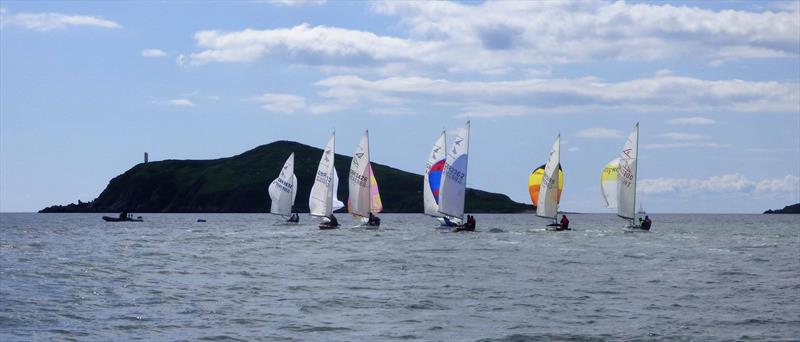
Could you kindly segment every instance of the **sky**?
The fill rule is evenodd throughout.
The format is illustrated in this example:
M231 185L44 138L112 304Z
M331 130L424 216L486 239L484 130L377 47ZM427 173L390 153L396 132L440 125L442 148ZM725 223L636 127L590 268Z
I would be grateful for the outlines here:
M506 194L516 201L530 203L527 188L528 173L544 162L557 135L561 134L565 183L560 210L609 213L599 192L599 176L604 165L617 156L635 123L640 123L637 200L651 213L755 213L800 201L800 2L401 2L285 1L199 2L27 2L2 0L0 6L0 212L25 212L97 197L111 179L142 161L144 151L153 159L211 159L231 156L276 140L291 140L322 148L335 128L338 153L352 155L364 130L369 129L372 161L422 174L430 148L443 129L451 133L471 119L468 186Z

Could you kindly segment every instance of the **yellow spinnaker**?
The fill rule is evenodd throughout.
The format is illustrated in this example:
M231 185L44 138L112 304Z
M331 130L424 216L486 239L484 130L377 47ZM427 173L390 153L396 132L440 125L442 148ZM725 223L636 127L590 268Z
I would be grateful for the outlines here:
M538 202L541 183L544 172L545 165L542 165L534 170L529 177L529 191L533 205L536 206ZM557 202L560 202L560 197L563 190L564 180L564 174L563 170L559 164L558 181L558 191Z

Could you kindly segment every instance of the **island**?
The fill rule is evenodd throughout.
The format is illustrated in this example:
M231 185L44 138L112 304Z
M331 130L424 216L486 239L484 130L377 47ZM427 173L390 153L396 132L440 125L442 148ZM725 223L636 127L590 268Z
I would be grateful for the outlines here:
M92 201L50 206L39 211L44 213L63 212L118 212L123 211L143 213L260 213L269 212L270 200L267 191L268 184L276 178L288 156L295 152L295 173L299 182L294 211L302 213L308 212L308 200L314 177L322 153L321 149L290 141L276 141L231 157L209 160L166 160L138 164L122 174L113 178L97 198ZM373 162L372 166L380 188L384 211L388 213L423 213L423 176ZM472 213L513 213L530 211L533 206L515 202L506 195L468 188L466 195L465 211ZM338 199L347 202L347 177L352 157L336 154L335 167L339 175Z
M786 206L782 209L772 210L771 209L764 212L764 214L800 214L800 203L790 205Z

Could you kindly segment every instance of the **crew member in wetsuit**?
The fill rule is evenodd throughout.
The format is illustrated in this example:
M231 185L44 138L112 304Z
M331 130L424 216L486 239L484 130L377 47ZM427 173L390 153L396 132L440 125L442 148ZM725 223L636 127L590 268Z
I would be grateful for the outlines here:
M368 221L368 225L372 226L376 226L380 225L380 219L371 212L370 211Z
M569 227L569 220L566 215L562 215L562 219L560 221L560 225L558 229L559 230L570 230Z
M128 219L128 215L127 211L122 211L119 215L119 219Z
M476 222L473 216L472 215L468 215L467 217L467 221L464 227L471 230L474 230L476 225Z
M649 216L645 216L645 218L641 225L641 228L645 230L650 230L650 229L652 222L649 218Z

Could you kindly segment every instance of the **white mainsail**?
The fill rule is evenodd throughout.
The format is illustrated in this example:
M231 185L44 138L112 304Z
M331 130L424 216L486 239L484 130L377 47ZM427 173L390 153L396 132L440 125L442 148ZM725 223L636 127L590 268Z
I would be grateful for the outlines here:
M270 213L282 215L290 215L292 212L292 207L294 203L296 195L297 179L294 173L294 153L291 153L284 165L279 175L268 187L268 191L271 201Z
M624 145L619 157L618 177L617 188L617 213L620 217L632 220L635 218L635 207L636 185L637 168L638 146L638 138L639 124L637 123Z
M556 219L558 209L559 191L558 186L560 163L560 134L559 134L551 150L544 169L544 173L542 177L536 211L537 216Z
M367 217L371 211L371 171L369 153L369 136L367 130L359 143L352 158L349 174L349 193L348 208L350 213L362 217Z
M439 213L452 217L463 219L467 176L470 122L468 120L465 127L457 131L452 147L448 149L440 186Z
M615 158L615 159L606 164L601 174L601 192L606 203L606 208L617 208L617 193L619 158Z
M335 210L344 206L336 197L338 186L338 176L334 167L335 145L335 132L325 147L322 155L311 191L309 199L309 204L310 214L314 216L328 216Z
M439 193L442 176L442 172L446 156L445 142L446 136L444 130L433 146L426 165L423 182L424 213L433 216L440 217L438 200L439 200Z

